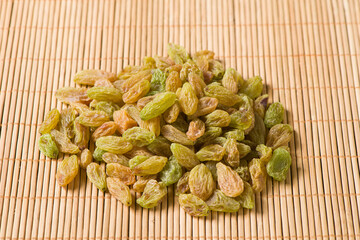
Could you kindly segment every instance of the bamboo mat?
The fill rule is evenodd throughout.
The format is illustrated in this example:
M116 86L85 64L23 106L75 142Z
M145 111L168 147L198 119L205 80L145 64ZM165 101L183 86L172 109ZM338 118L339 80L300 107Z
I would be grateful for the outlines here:
M360 239L360 122L360 0L269 0L239 1L196 0L175 1L155 0L117 1L113 0L69 1L46 0L18 1L1 0L0 5L0 77L1 81L0 104L1 133L0 140L0 239L56 239L200 239ZM285 121L294 126L295 135L290 145L293 161L290 173L285 183L268 181L265 191L256 196L256 209L242 210L235 214L212 213L208 218L193 218L185 214L175 201L174 190L170 187L168 197L158 208L147 210L136 206L124 207L108 194L100 193L87 179L83 170L68 188L60 188L54 180L58 161L46 159L40 154L37 146L38 128L46 112L55 107L61 109L61 104L54 98L54 90L64 86L75 86L71 78L78 70L92 68L117 72L127 64L140 64L142 57L149 55L166 55L167 42L179 43L192 52L203 49L212 49L227 67L234 67L246 78L256 75L263 76L271 101L281 101L287 110Z

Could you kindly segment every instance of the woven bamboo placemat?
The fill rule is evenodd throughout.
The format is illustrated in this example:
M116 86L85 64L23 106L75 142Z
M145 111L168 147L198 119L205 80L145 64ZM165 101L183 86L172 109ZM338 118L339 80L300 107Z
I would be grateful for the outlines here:
M155 0L117 1L113 0L69 1L44 0L22 1L1 0L0 5L0 77L1 81L0 104L1 133L0 140L0 239L62 238L67 239L217 239L360 239L359 211L360 207L360 127L359 123L360 103L360 0L270 0L238 1L196 0L175 1ZM183 212L175 201L172 187L166 199L158 208L147 210L136 206L124 207L108 194L101 193L87 180L84 170L68 188L60 188L54 180L58 161L46 159L40 154L37 146L38 128L46 112L55 107L61 109L61 104L54 98L54 91L63 86L75 86L71 78L78 70L92 68L117 72L127 64L140 64L142 57L149 55L165 55L167 42L179 43L192 52L203 49L212 49L227 67L234 67L246 78L256 75L263 76L271 101L281 101L287 110L285 121L294 126L295 135L290 145L293 162L288 179L283 183L268 181L265 191L256 196L256 209L242 210L235 214L212 213L208 218L193 218Z

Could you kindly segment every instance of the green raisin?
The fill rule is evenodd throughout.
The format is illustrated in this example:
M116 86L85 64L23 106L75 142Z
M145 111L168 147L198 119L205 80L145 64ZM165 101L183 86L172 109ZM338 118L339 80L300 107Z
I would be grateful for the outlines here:
M57 170L56 177L58 184L63 187L67 185L71 182L73 181L73 180L76 176L78 174L79 168L78 160L76 155L72 155L72 156L65 158L59 165Z
M176 94L172 92L164 92L159 94L140 111L140 116L142 120L148 120L156 117L162 114L163 113L176 102Z
M283 181L286 179L291 163L291 157L290 153L286 150L282 148L278 148L274 150L274 151L271 158L266 167L267 173L274 179L278 181Z
M100 190L104 192L107 190L106 175L104 166L100 166L99 164L93 162L88 165L86 169L87 176L92 183Z
M201 161L221 161L224 156L226 152L224 148L220 145L216 144L210 144L212 145L208 145L200 149L196 154L197 158Z
M96 140L96 146L101 149L105 150L105 151L117 154L123 154L129 151L133 148L133 145L129 142L124 139L124 138L116 136L103 136L105 137L101 137Z
M130 169L132 169L136 166L143 162L149 158L149 156L137 155L139 156L136 156L130 159L129 161L129 165Z
M147 149L151 151L153 153L157 155L168 157L170 157L172 154L170 148L170 146L171 142L165 138L161 136L157 136L148 146L147 144Z
M144 191L141 197L136 200L136 201L141 207L146 208L152 208L157 206L165 196L167 193L167 189L165 184L161 182L160 183L153 179L152 179L147 182Z
M120 103L122 102L122 93L119 89L112 87L93 87L89 89L88 89L87 93L89 98L94 99L98 101L107 101L111 102Z
M266 143L266 145L275 149L282 146L286 146L291 139L292 138L293 130L291 126L287 124L277 124L271 128L267 136Z
M209 209L213 211L228 212L236 212L238 211L240 207L240 203L234 199L225 195L224 193L219 190L215 190L213 194L206 202L206 203L209 207Z
M42 153L46 156L50 158L57 158L58 154L59 154L59 150L55 142L52 138L51 134L47 133L40 136L38 143L39 148Z
M211 113L205 116L205 125L209 127L228 127L231 121L230 115L225 111L217 109Z
M124 205L129 206L132 204L132 199L130 190L128 186L121 181L121 179L112 177L107 177L106 180L108 189L111 195L112 195L118 200L124 204Z
M189 55L184 47L181 46L173 43L168 43L167 48L167 52L170 58L177 64L183 64L189 59L190 59Z
M116 80L117 80L116 74L107 72L102 70L89 69L87 70L83 70L76 73L74 77L74 82L80 84L90 85L94 85L97 80L102 79L106 79L112 82Z
M177 161L173 155L172 157L170 157L168 162L167 162L165 166L159 174L159 177L162 182L167 186L171 185L175 183L179 180L182 175L182 168L180 164Z
M47 113L43 122L41 125L39 130L40 134L43 134L50 133L50 131L56 127L58 123L60 118L60 114L58 110L57 109L53 109Z
M239 92L243 93L249 96L250 98L255 99L260 96L263 89L263 87L262 78L259 76L255 76L245 81L239 90Z
M205 164L200 164L191 169L189 177L189 184L190 192L194 195L200 198L205 201L206 200L211 196L214 191L216 187L215 181L214 180L210 171L206 166Z
M164 167L166 164L168 160L166 157L160 156L152 156L139 164L132 168L133 173L136 175L140 176L151 175L159 173Z
M123 138L131 143L136 146L142 147L151 144L155 139L155 134L149 130L138 127L134 127L125 131L122 136Z
M78 122L79 120L79 123L85 126L92 127L98 127L102 125L104 123L110 121L110 119L106 112L102 111L88 111L80 114L80 115L77 119Z
M209 208L205 202L200 198L192 194L180 194L178 199L180 207L184 209L185 213L186 212L190 215L196 217L200 217L207 216L209 213Z
M165 73L159 69L156 69L152 71L152 76L150 84L150 90L148 94L149 96L154 95L161 92L164 92L166 88L166 79L167 77Z
M265 142L266 130L263 119L256 113L253 115L255 116L255 120L254 127L248 134L249 140L255 143L257 145L266 143Z
M255 205L255 195L253 190L251 186L248 182L244 182L244 190L241 195L236 198L236 200L240 203L241 207L248 209L253 209Z
M190 170L197 165L201 163L200 162L193 150L190 149L180 144L176 143L172 143L170 147L173 154L175 158L181 166L185 167L186 169Z
M93 153L93 156L94 160L99 161L97 162L102 162L103 160L103 156L106 152L106 151L101 149L97 147L96 147Z
M266 127L269 128L270 128L278 124L282 123L284 116L284 108L282 104L278 102L274 102L276 103L272 103L266 111L265 113L264 122Z
M232 106L240 102L241 100L241 98L237 95L231 92L231 91L224 87L219 85L212 84L205 87L204 91L206 96L211 97L217 98L220 105L221 104L222 104L226 106Z
M79 147L72 143L71 142L69 138L66 135L55 129L54 129L50 132L52 137L56 143L57 147L58 147L60 152L71 154L75 154L79 152L80 151Z

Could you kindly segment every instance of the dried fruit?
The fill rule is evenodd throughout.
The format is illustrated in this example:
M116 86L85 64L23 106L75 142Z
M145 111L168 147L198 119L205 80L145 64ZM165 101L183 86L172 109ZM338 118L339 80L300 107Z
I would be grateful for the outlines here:
M101 111L88 111L80 114L80 115L77 119L77 121L81 124L85 126L92 127L98 127L102 125L104 123L109 121L110 119L108 115L105 112Z
M266 111L264 119L264 123L267 128L271 128L277 124L278 124L282 123L284 115L284 108L282 104L278 102L274 102L276 103L272 103Z
M180 106L176 101L175 104L174 104L163 113L163 118L165 121L165 122L170 124L175 122L177 119L180 113Z
M282 148L278 148L274 150L274 151L271 158L266 167L267 173L274 179L278 181L282 181L286 179L291 163L291 157L290 153L286 150Z
M194 119L201 116L208 114L214 111L218 105L218 101L216 98L208 97L203 97L199 99L197 108L196 112L192 115L189 116L189 119Z
M165 86L165 90L170 92L174 92L175 93L178 88L181 88L182 84L183 84L180 78L179 74L180 73L176 71L172 71L168 76L166 79Z
M136 182L135 175L133 175L131 169L118 163L109 163L107 164L106 165L106 172L107 176L112 177L114 177L120 179L124 184L129 185L131 185Z
M57 170L56 177L58 184L63 187L67 185L71 182L73 181L73 180L76 176L78 174L79 168L78 160L76 155L72 155L72 156L65 158L59 165Z
M236 141L240 141L244 140L245 136L244 131L239 129L233 129L235 130L231 130L224 133L224 137L228 139L231 138L235 139Z
M210 59L209 62L209 71L212 72L213 75L215 79L221 79L223 77L225 69L222 63L216 60Z
M72 143L71 142L66 135L62 133L55 129L54 129L50 132L53 139L56 143L57 147L58 147L60 152L71 154L75 154L79 152L79 147Z
M185 49L185 48L179 45L171 43L168 43L167 50L167 52L170 58L177 64L183 64L189 59L190 59L189 55Z
M172 157L174 156L170 157L168 162L167 162L165 166L159 174L159 177L162 182L167 186L171 185L175 183L179 180L182 175L182 168L174 157Z
M225 147L224 149L221 145L215 144L210 144L212 145L208 145L200 149L196 154L197 158L201 161L221 161L224 156L226 152Z
M95 110L102 111L106 113L110 119L113 119L113 116L114 112L120 109L119 105L116 104L112 102L100 101L98 103L97 101L94 107Z
M96 80L94 84L94 87L114 87L114 86L110 80L106 79L98 79L100 80Z
M225 111L221 110L216 110L211 113L205 116L205 122L206 126L211 127L228 127L231 121L230 115Z
M221 82L223 83L221 84L231 92L235 94L238 92L238 88L242 85L244 81L240 74L235 70L235 69L231 68L226 69L226 70Z
M60 118L60 114L58 110L56 109L52 109L51 111L47 113L43 122L41 125L39 130L40 134L43 134L50 133L50 131L56 127L58 123Z
M200 137L204 135L205 131L205 123L199 119L195 119L190 122L188 130L186 133L187 136L190 140L195 141Z
M240 162L240 166L235 169L234 169L239 175L243 180L244 181L250 181L251 178L250 175L248 164L246 160L241 160Z
M244 188L243 180L240 177L234 170L220 162L216 164L218 179L218 184L221 191L227 196L232 197L236 197L240 195L243 192Z
M204 90L206 96L211 97L217 98L220 104L222 104L226 106L232 106L240 102L241 100L241 98L237 95L231 92L231 91L224 87L219 85L211 84L207 86L206 86Z
M131 150L133 146L130 142L126 141L124 138L116 136L105 136L97 139L96 144L97 147L108 152L114 153L117 154L123 154Z
M92 162L92 154L90 150L86 148L87 149L84 149L81 153L79 161L79 166L84 169L86 169L88 165Z
M254 128L250 131L248 135L249 139L250 140L256 144L257 145L266 143L265 142L266 130L263 119L256 113L255 114L255 119Z
M78 114L80 114L87 111L90 111L89 105L88 107L86 104L75 102L71 102L70 105L73 109L75 109Z
M235 199L240 203L241 207L248 209L253 209L255 205L255 195L253 190L251 186L248 182L244 182L244 191L241 193L242 194Z
M87 90L87 94L90 99L94 99L98 101L107 101L111 102L120 103L122 102L122 93L119 89L111 87L92 87Z
M107 177L106 180L108 189L111 195L112 195L118 200L124 204L124 205L129 206L132 204L132 199L129 187L122 182L121 179L113 177Z
M161 70L160 69L156 69L152 71L152 76L150 84L150 93L149 91L148 95L154 95L165 91L166 78L167 78L166 74Z
M135 73L128 77L121 86L121 90L122 92L126 92L137 83L143 80L151 81L149 80L152 78L151 71L153 70L147 69L146 70L142 70Z
M277 124L271 128L267 136L266 145L275 149L282 146L286 146L291 139L292 137L293 130L291 126L287 124Z
M129 129L138 125L136 121L132 118L130 116L126 110L127 109L120 109L122 110L115 111L113 114L113 118L115 123L117 127L117 130L122 134L128 129Z
M148 149L144 147L140 147L134 146L131 150L125 153L124 156L125 156L130 159L135 157L138 156L145 156L150 157L155 155L151 153Z
M201 145L207 142L211 142L222 134L222 129L219 127L208 127L205 132L203 136L202 136L196 140L196 145Z
M178 200L181 208L183 208L185 212L186 212L192 216L199 217L207 216L209 213L209 208L205 202L200 198L192 194L180 194Z
M194 90L189 83L187 83L187 82L183 84L182 88L179 88L177 91L176 95L178 96L178 100L182 111L187 115L192 115L196 113L198 103L198 99Z
M123 138L131 143L136 146L142 147L151 144L155 139L155 134L152 132L146 129L139 127L134 127L125 131L122 136L123 136Z
M189 184L190 192L194 195L200 198L205 201L211 196L214 191L216 187L215 182L210 171L205 165L206 164L200 164L191 169L188 182L189 182Z
M200 76L194 72L190 72L188 75L188 81L190 84L192 88L195 92L197 97L199 98L204 97L204 90L203 90L206 86L206 84L201 76Z
M102 162L103 160L103 156L106 152L106 151L101 149L97 147L96 147L93 153L93 157L95 161Z
M183 194L188 193L190 192L190 188L188 183L190 172L185 172L183 176L178 180L176 187L175 193L178 197L179 194Z
M94 131L92 135L92 139L95 141L99 138L104 136L108 136L113 135L116 131L117 127L115 123L116 122L109 121L111 122L106 122L99 127Z
M254 111L263 119L264 119L265 113L267 107L269 95L267 94L265 94L257 98L256 99L254 102Z
M209 207L209 209L213 211L228 212L236 212L238 211L240 207L240 203L234 199L225 195L224 193L219 190L215 190L213 194L206 202L206 203Z
M184 132L182 132L174 127L170 125L164 125L161 129L161 133L164 137L170 141L175 143L179 143L185 145L194 145L194 142L190 140Z
M272 156L272 149L263 144L261 144L256 147L256 151L258 152L260 158L260 162L261 161L266 164L269 162Z
M141 110L140 115L141 119L144 120L148 120L156 117L162 114L163 113L176 102L176 94L171 92L165 92L159 94Z
M189 126L189 125L185 119L184 118L182 114L179 114L179 115L175 122L174 121L171 125L182 132L186 132L188 130Z
M159 173L164 167L166 164L168 160L166 157L160 156L152 156L141 163L135 166L132 170L134 174L140 176L151 175Z
M157 68L163 71L167 68L168 68L175 64L174 61L169 58L167 58L159 56L154 56L154 59L156 63L156 68Z
M254 191L254 192L258 193L262 191L266 186L266 182L267 174L265 166L265 164L257 158L253 158L249 164L249 170L251 178L252 183L252 187Z
M151 179L147 183L143 193L141 197L137 199L137 203L144 208L152 208L157 206L165 196L167 193L167 189L164 183L160 182L160 183L155 180Z
M157 206L167 193L166 187L176 183L175 192L183 209L193 216L207 216L209 211L236 212L240 206L250 209L254 207L254 193L262 190L266 184L267 171L275 180L285 180L291 163L290 150L287 144L291 139L293 130L289 125L283 123L284 107L279 103L272 103L267 110L269 95L260 95L264 86L260 77L254 77L245 81L234 68L225 69L223 63L214 58L214 52L206 50L196 52L191 57L183 47L170 43L168 47L169 57L143 57L141 66L127 66L117 75L99 70L85 70L76 74L74 82L94 86L90 88L61 88L56 93L56 97L61 101L71 105L60 112L54 108L46 117L40 129L39 148L46 156L54 158L61 152L74 154L82 150L76 163L86 169L90 181L103 191L107 190L124 204L128 206L132 205L131 184L135 192L144 193L136 202L142 206L148 208ZM95 141L96 147L92 153L88 148L90 137ZM100 166L91 160L102 162ZM183 174L183 167L188 171Z
M247 95L243 95L241 96L240 105L239 110L230 115L231 119L231 121L229 125L230 127L239 129L244 131L245 134L247 134L252 130L253 126L254 128L255 118L251 99L246 96Z
M148 156L139 155L135 156L129 160L129 165L130 169L132 169L141 163L145 161L150 157Z
M115 154L107 152L106 152L102 154L102 160L107 163L118 163L124 166L129 167L129 159L123 155Z
M47 133L40 136L38 143L39 148L42 153L46 156L50 158L57 158L59 151L58 147L57 147L55 142L52 138L51 134Z
M251 152L251 147L243 143L237 143L237 147L239 152L239 157L240 159L244 157L250 152Z
M87 92L87 88L81 88L67 87L63 87L65 88L61 88L56 91L55 96L59 101L69 104L73 102L82 103L86 104L90 102L92 100L88 97Z
M136 104L137 108L141 110L142 109L158 95L153 95L151 96L146 96L139 99Z
M74 77L74 82L78 84L90 85L94 85L96 81L102 79L106 79L112 82L116 80L117 79L115 74L100 70L90 69L86 70L83 70L76 73Z
M79 123L77 119L76 118L73 124L73 128L74 138L73 140L75 145L76 144L79 148L80 150L85 149L88 145L90 137L90 132L89 127L87 127Z
M105 170L104 166L100 166L99 164L93 162L88 165L86 169L87 176L92 183L100 190L104 192L107 190L107 186Z
M200 162L194 152L188 148L180 144L174 143L172 143L170 147L171 149L171 151L175 158L181 166L185 167L186 169L190 170L197 165L201 163Z
M144 176L138 177L137 181L133 184L133 190L136 192L143 192L148 181L152 179L156 180L157 175L147 175L149 176Z
M172 154L170 148L170 146L171 142L165 138L161 136L159 136L155 138L153 142L148 145L147 148L149 150L153 153L157 155L168 157L170 157Z
M244 82L239 90L240 93L244 93L245 94L251 98L254 99L260 96L263 89L263 87L262 78L258 76L254 77L253 77L245 81Z
M224 145L224 147L226 151L225 157L224 158L227 163L232 167L238 167L240 162L240 155L239 151L237 147L237 143L235 139L234 138L230 138L228 139L227 139Z

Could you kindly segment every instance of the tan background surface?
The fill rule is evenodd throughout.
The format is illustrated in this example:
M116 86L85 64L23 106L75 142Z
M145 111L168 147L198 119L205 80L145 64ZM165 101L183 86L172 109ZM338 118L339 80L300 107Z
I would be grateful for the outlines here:
M0 148L0 239L60 238L71 239L83 238L164 239L331 239L335 238L360 239L360 180L359 176L360 134L359 116L360 110L360 0L300 0L209 1L201 0L171 1L157 0L117 1L113 0L69 1L44 0L26 1L1 0L0 5L0 77L1 81L0 110L1 127ZM286 183L268 181L266 190L256 197L256 207L253 211L241 210L236 214L213 213L207 218L192 218L184 213L175 202L172 188L163 204L155 209L146 210L136 206L125 208L108 194L103 194L88 182L83 171L68 188L60 188L54 180L58 161L46 159L39 153L36 143L39 136L38 127L47 111L54 107L61 108L61 104L54 98L54 91L63 86L75 86L71 78L79 69L98 68L116 72L128 64L139 64L142 57L149 55L166 55L166 42L175 42L183 45L191 52L202 49L212 49L227 67L235 67L245 78L256 75L263 76L272 101L281 101L287 109L286 121L294 126L296 133L291 143L293 163Z

